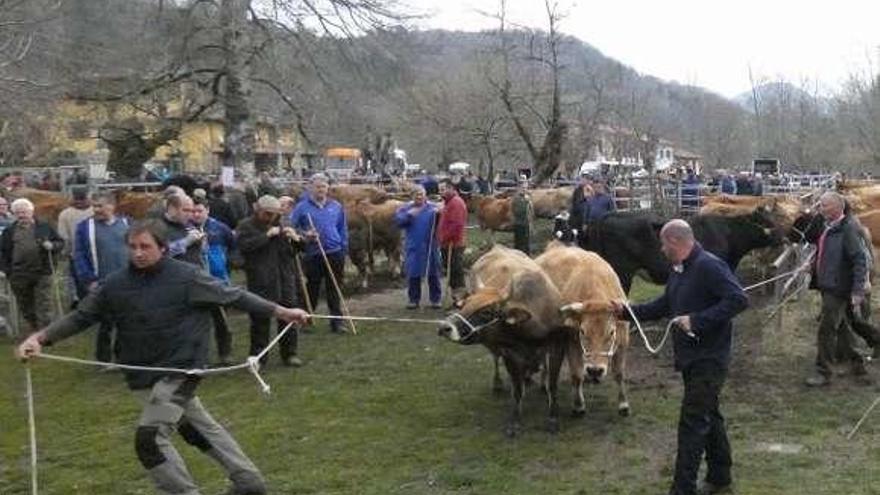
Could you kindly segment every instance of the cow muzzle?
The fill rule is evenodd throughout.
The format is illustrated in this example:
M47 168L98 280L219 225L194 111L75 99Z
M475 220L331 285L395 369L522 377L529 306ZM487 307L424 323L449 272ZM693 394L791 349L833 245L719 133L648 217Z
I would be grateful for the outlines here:
M438 336L446 338L454 342L459 342L461 339L460 333L455 325L448 321L443 321L440 325L438 329Z
M587 377L588 377L592 383L599 383L604 376L606 372L606 367L602 366L595 366L587 365L586 370Z

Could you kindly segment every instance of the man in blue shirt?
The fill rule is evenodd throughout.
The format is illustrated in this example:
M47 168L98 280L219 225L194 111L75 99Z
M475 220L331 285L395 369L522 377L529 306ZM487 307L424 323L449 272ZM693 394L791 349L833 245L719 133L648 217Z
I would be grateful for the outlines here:
M322 282L325 287L328 307L331 315L341 316L340 299L341 295L333 279L340 285L343 281L345 257L348 247L348 235L345 211L341 203L328 197L329 187L327 177L322 174L315 174L310 179L309 197L298 203L291 214L290 223L297 231L303 233L305 243L303 261L303 271L307 281L307 291L313 310L317 307ZM330 328L333 333L343 333L342 319L331 319ZM322 251L326 256L326 262L323 258ZM328 270L328 263L332 273Z
M128 267L128 252L126 238L129 228L128 220L115 215L116 199L112 192L106 191L95 194L92 201L93 216L77 223L74 233L72 255L73 271L87 293L94 292L100 284L110 273ZM108 319L102 319L96 337L96 360L108 363L112 361L112 341L113 327Z
M685 495L723 493L731 486L731 453L723 417L719 409L720 394L726 378L732 351L732 319L748 306L748 300L736 277L725 262L703 249L695 240L690 226L684 220L676 219L667 223L661 230L662 250L673 266L664 294L652 302L633 306L633 312L640 321L654 320L666 317L674 317L673 343L676 369L682 373L684 390L678 427L678 444L674 480L670 495ZM704 453L708 467L705 485L697 492L697 474ZM615 303L619 314L625 315L624 305Z
M417 185L414 190L414 200L401 206L395 213L395 222L405 233L405 268L408 285L408 293L409 301L407 309L417 309L420 303L422 278L427 277L431 307L439 310L441 297L440 270L440 258L437 240L436 226L439 212L435 206L427 202L425 189Z

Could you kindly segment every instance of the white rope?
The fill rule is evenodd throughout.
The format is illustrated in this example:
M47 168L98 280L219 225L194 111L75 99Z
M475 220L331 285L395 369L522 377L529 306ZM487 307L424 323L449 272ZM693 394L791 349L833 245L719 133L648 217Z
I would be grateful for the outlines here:
M333 315L312 314L308 317L318 319L340 319L345 320L350 319L360 321L396 322L405 323L414 323L437 324L445 323L445 320L433 319L400 318L386 317L356 316Z
M652 347L639 320L637 318L628 302L623 302L637 328L646 348L651 355L656 355L660 352L666 341L673 325L673 319L668 323L664 333L657 347Z
M859 420L853 428L846 437L847 440L850 440L855 434L872 411L880 402L880 395L874 401L867 409Z
M260 360L294 327L292 322L287 324L269 344L257 356L249 356L244 363L218 368L194 368L190 369L119 364L110 364L103 362L43 353L36 354L37 357L58 361L92 366L103 367L111 366L117 369L132 371L171 373L199 376L214 375L244 369L248 369L257 381L263 392L267 395L271 393L271 386L260 376Z
M26 390L26 395L28 411L30 451L31 490L31 495L37 495L38 491L37 460L36 428L35 421L35 412L33 394L33 388L30 366L25 366Z

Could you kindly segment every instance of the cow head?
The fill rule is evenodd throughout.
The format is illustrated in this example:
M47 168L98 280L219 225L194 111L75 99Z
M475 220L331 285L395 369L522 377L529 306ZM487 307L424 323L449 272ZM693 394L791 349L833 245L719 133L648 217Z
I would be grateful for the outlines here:
M526 306L510 301L508 292L489 287L479 287L475 292L456 302L457 312L450 314L439 327L438 334L452 341L467 345L484 342L484 333L503 326L516 326L528 323L532 318L532 313Z
M576 330L575 336L583 354L584 371L587 377L594 382L598 383L608 372L612 358L622 345L627 337L625 329L621 332L621 327L626 325L617 320L613 307L608 300L589 300L583 302L573 303L562 306L560 310L564 326Z
M782 244L786 237L785 230L779 221L771 206L762 205L757 207L753 213L749 217L750 222L754 224L760 228L762 233L762 240L761 244L765 246L772 246Z
M820 236L824 228L824 218L816 211L808 210L795 220L791 229L788 235L789 240L793 242L798 242L817 243Z

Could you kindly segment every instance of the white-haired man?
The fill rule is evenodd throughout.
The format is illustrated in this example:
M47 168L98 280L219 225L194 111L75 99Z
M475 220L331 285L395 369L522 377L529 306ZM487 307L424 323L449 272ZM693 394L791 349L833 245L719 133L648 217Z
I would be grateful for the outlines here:
M20 198L12 202L11 208L16 220L5 230L0 238L0 272L9 277L10 284L19 306L23 318L28 326L28 333L32 333L42 326L47 325L51 319L51 306L50 302L52 269L54 265L50 257L62 249L64 242L55 230L47 222L34 220L34 203L24 198Z

